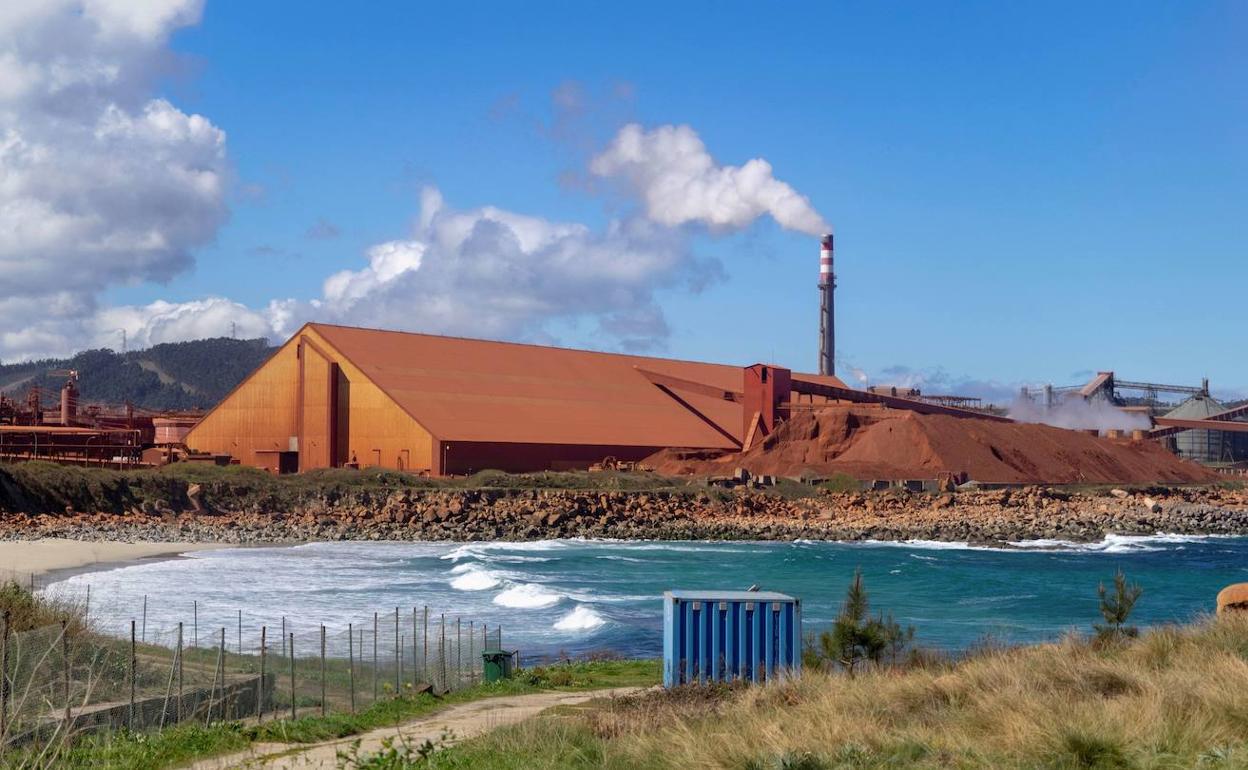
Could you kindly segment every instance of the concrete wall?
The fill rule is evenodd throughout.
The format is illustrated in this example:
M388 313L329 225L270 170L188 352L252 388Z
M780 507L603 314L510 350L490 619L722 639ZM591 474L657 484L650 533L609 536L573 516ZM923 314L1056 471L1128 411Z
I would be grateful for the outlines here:
M135 730L154 729L160 726L163 711L165 726L177 724L179 712L183 721L207 719L210 708L212 721L241 719L255 715L257 707L257 697L263 697L265 712L271 713L276 674L265 674L262 690L259 676L226 683L223 691L214 692L206 688L183 692L180 711L176 693L166 702L164 696L151 697L135 701ZM89 707L85 712L75 713L72 718L72 733L118 730L129 726L130 708L128 701L99 707ZM58 720L9 739L12 746L17 746L53 737L62 727Z

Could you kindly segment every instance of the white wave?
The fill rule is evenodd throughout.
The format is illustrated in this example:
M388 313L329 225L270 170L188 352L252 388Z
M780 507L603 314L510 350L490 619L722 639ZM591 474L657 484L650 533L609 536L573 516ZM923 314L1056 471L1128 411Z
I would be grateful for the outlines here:
M988 551L1005 553L1044 550L1061 553L1106 553L1115 554L1166 550L1166 546L1209 541L1210 539L1236 537L1232 535L1188 535L1169 533L1159 533L1151 535L1123 535L1110 533L1101 540L1084 542L1055 539L1043 539L1008 541L1000 545L972 544L964 541L904 540L897 541L877 540L858 541L861 545L910 548L927 550ZM848 545L854 545L856 541L842 541Z
M957 600L957 604L963 606L978 606L1012 602L1037 598L1037 594L1009 594L1011 595L990 596L968 597Z
M936 557L925 556L917 554L909 554L910 558L925 561L939 561Z
M555 540L542 540L527 542L496 541L467 543L459 546L439 558L454 561L466 558L511 560L518 561L549 561L544 558L492 553L498 551L541 552L556 550L566 547L566 542Z
M534 584L521 583L512 586L502 591L493 598L493 603L505 607L513 608L532 609L548 607L554 605L562 598L560 594L552 592L542 586Z
M637 563L645 563L645 560L637 558L619 555L610 554L608 555L599 555L594 557L598 559Z
M554 623L553 629L563 631L581 631L594 629L606 623L605 619L591 608L579 603L574 609Z
M935 550L996 550L986 546L973 546L967 542L957 541L947 541L912 539L895 541L887 540L869 540L860 541L842 541L849 545L859 544L870 546L896 547Z
M481 570L467 570L450 581L451 587L457 590L466 591L479 591L496 587L502 582L498 577L489 571Z
M1111 554L1138 553L1162 551L1168 546L1202 542L1217 538L1228 537L1221 535L1187 535L1171 533L1158 533L1151 535L1123 535L1110 533L1099 541L1081 542L1056 539L1043 539L1016 541L1008 542L1013 549L1024 550L1043 550L1061 553L1107 553Z

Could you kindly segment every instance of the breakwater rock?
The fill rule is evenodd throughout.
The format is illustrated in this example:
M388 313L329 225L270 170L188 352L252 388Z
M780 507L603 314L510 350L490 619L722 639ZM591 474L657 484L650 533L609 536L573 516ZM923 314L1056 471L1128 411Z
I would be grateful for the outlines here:
M441 488L356 489L335 486L299 496L267 495L222 483L172 485L167 497L126 501L109 510L78 510L71 504L59 510L0 511L0 538L58 537L96 539L204 541L231 544L341 540L525 540L574 537L640 539L729 539L928 540L999 543L1033 539L1100 540L1106 535L1170 533L1248 535L1248 491L1215 487L1131 490L1111 489L1083 491L1038 487L936 494L892 490L883 492L837 492L814 490L800 496L779 494L773 490L686 488L642 491L553 489Z

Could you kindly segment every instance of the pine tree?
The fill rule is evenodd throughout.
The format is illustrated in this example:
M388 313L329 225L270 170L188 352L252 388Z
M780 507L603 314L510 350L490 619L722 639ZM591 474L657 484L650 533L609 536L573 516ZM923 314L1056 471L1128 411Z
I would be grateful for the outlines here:
M1138 635L1138 628L1125 625L1137 601L1143 593L1142 587L1137 584L1129 584L1123 571L1118 569L1114 577L1114 589L1111 594L1102 583L1097 586L1100 599L1100 611L1106 622L1106 625L1094 624L1098 638L1104 641L1116 641L1125 637L1134 637Z
M836 659L852 678L859 664L867 660L878 661L887 644L881 622L869 618L869 601L860 570L856 569L840 614L836 620L831 633L831 640Z

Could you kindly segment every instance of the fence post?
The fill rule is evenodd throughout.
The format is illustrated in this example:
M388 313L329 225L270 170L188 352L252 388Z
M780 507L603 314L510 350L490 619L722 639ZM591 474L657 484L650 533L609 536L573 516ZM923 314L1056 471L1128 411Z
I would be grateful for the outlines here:
M183 719L184 689L184 651L183 628L183 622L178 622L177 643L177 674L178 688L177 715L179 724Z
M68 635L68 620L61 620L61 643L64 671L63 683L65 704L64 711L65 730L68 734L72 723L71 718L71 710L70 691L71 677Z
M220 698L219 717L223 722L226 718L226 698L225 687L226 645L225 641L226 637L226 627L222 626L220 630L219 652L219 656L221 663L219 670L219 688Z
M145 593L143 597L142 618L141 634L140 638L143 643L146 643L146 625L147 613L148 597Z
M462 669L462 635L461 618L457 616L456 621L456 686L462 686L462 680L463 676Z
M445 615L443 612L440 616L439 645L439 655L440 683L443 690L449 689L447 686L447 664L445 646L446 646L445 619Z
M470 620L468 637L469 641L469 683L474 684L476 680L475 633L475 621Z
M400 608L396 606L394 618L395 654L396 671L395 672L395 697L398 698L401 694L401 663L400 626Z
M374 612L373 637L373 702L377 702L378 696L378 613Z
M237 653L242 656L243 653L242 638L242 614L241 609L238 612L237 641Z
M218 655L213 674L211 687L205 715L205 725L211 724L211 720L214 702L217 691L217 686L219 675L223 666L224 628L221 629L221 645L218 650Z
M356 711L356 703L354 657L354 631L353 624L349 623L348 631L349 653L349 680L351 711L353 715Z
M162 710L158 729L163 730L167 719L169 702L171 698L177 669L177 656L180 652L179 650L170 662L170 668L166 688L165 696L162 705Z
M417 669L417 630L417 612L415 607L413 607L412 642L413 661L412 662L412 673L413 677L412 684L414 694L419 683Z
M3 610L3 628L0 637L0 746L4 746L4 741L7 736L10 686L9 671L9 645L11 614L9 610Z
M327 712L326 701L326 627L322 624L320 627L320 684L321 691L320 696L321 714L323 718Z
M296 719L296 708L295 691L296 687L295 670L294 641L294 636L293 631L289 633L289 649L290 671L291 712L291 717L292 721Z
M257 692L257 721L262 723L264 714L263 709L263 702L266 672L267 654L267 626L262 624L260 640L260 677Z
M198 605L197 600L193 600L193 632L192 649L198 649Z
M136 626L136 622L132 618L131 623L130 659L129 668L129 702L127 726L131 732L135 732L136 680L137 673Z
M422 654L422 675L428 684L433 684L429 681L428 666L428 630L429 608L425 606L423 612L423 631Z

